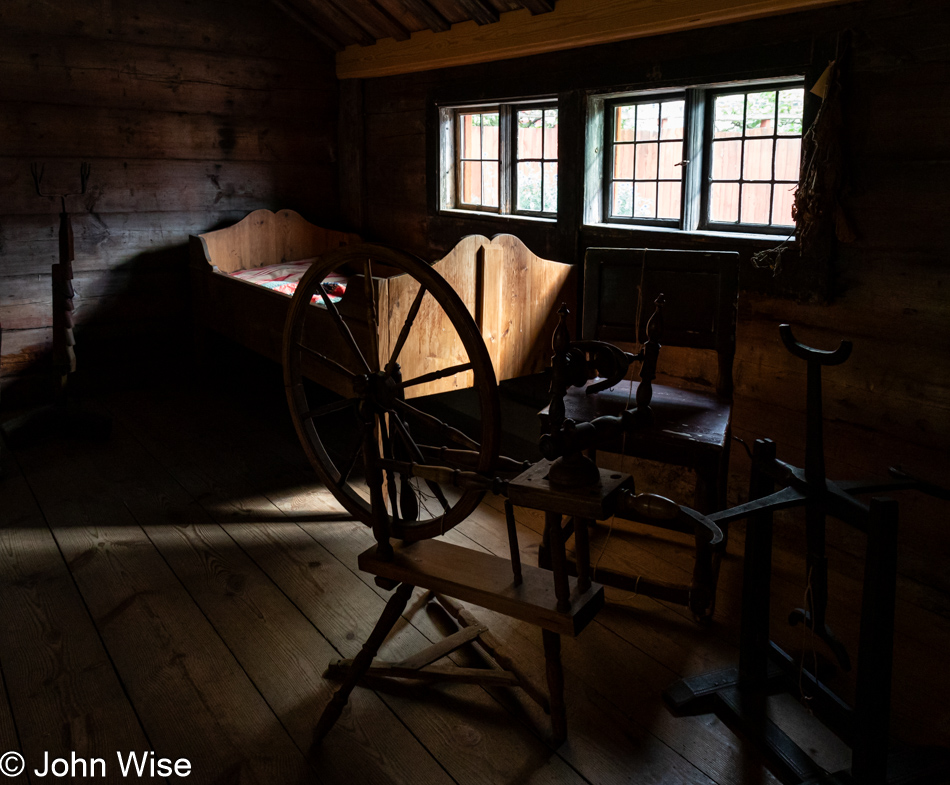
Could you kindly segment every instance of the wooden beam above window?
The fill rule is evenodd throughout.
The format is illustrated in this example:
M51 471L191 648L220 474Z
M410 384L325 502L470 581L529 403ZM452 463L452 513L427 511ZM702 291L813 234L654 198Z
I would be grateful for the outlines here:
M724 24L845 3L850 0L559 0L552 12L533 16L527 8L501 14L498 23L480 26L473 21L462 22L441 33L425 30L413 34L408 41L382 40L371 46L350 46L336 55L338 78L369 78L498 60ZM413 0L413 6L425 0Z

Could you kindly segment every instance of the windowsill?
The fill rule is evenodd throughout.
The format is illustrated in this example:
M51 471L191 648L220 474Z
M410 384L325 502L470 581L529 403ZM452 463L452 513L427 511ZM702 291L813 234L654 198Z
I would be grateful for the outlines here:
M464 217L475 218L484 220L487 219L504 222L517 222L551 224L556 224L558 219L546 217L515 214L505 214L483 211L446 208L439 209L439 214L456 217Z
M604 230L658 234L669 236L700 237L722 240L737 240L743 243L756 244L770 244L777 245L787 241L790 245L796 242L796 237L787 235L731 231L699 230L689 231L658 226L606 223L584 223L583 230Z

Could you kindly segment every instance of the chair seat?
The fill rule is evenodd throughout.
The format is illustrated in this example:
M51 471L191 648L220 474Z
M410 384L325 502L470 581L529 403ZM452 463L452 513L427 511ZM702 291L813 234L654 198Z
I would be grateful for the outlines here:
M654 415L654 428L627 437L624 445L622 438L599 448L605 451L694 468L718 461L727 447L730 432L732 401L712 393L688 390L654 384L651 408ZM625 409L636 405L636 393L639 383L623 380L614 387L591 396L586 395L586 388L571 388L565 398L565 416L581 423L603 415L617 415ZM539 412L544 429L548 427L548 407Z

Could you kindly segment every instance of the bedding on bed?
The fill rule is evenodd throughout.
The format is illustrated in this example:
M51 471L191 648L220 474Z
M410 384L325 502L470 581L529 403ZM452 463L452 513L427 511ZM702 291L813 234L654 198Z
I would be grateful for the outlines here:
M317 257L287 262L230 273L231 276L293 297L299 281ZM338 303L344 294L346 283L346 277L332 274L321 283L333 303ZM316 293L310 302L322 305L322 298Z

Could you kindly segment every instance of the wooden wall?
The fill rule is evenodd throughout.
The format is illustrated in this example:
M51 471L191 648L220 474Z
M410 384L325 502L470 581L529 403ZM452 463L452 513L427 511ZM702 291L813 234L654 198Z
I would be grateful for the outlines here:
M188 299L186 285L187 235L234 222L253 209L293 207L311 218L332 221L337 207L336 162L337 85L331 57L267 0L88 0L38 4L29 0L5 0L0 9L0 323L3 327L2 368L5 404L13 403L26 378L39 378L50 343L50 265L57 261L58 202L37 197L30 172L31 161L45 164L44 190L77 190L81 161L92 165L87 194L69 199L76 239L77 353L80 370L156 360L156 353L180 354L187 351Z
M854 5L719 28L484 65L364 81L365 179L360 202L365 235L399 244L433 259L466 233L515 232L538 254L565 261L580 261L584 248L595 245L739 249L743 255L736 375L736 433L747 440L769 435L779 443L779 456L802 465L803 456L805 366L783 351L776 325L788 320L802 341L828 349L847 337L856 344L848 365L826 370L824 390L829 474L843 478L881 475L893 461L916 467L943 482L950 482L950 253L946 233L950 204L950 134L950 10L939 0L908 3L891 0L868 0ZM844 146L847 181L842 198L859 239L833 248L827 278L821 264L805 270L789 262L777 278L748 264L751 253L769 244L664 235L647 231L609 232L581 225L581 169L561 162L558 224L437 215L427 156L432 156L432 101L558 94L561 106L561 150L582 156L586 90L632 88L749 78L797 70L812 82L834 54L839 34L849 32L854 47L846 75ZM902 590L950 592L950 539L946 506L905 495L901 544ZM712 378L713 365L689 354L664 349L660 368L673 376L694 381ZM738 447L733 451L731 488L738 496L746 491L749 461ZM859 547L850 535L842 535L841 547ZM943 593L942 612L950 614L950 604Z

